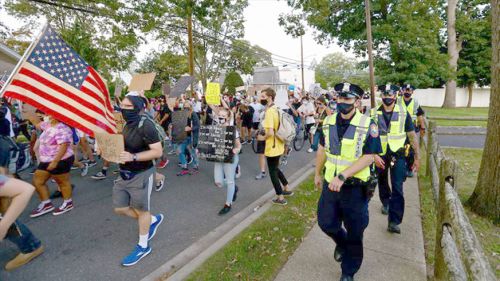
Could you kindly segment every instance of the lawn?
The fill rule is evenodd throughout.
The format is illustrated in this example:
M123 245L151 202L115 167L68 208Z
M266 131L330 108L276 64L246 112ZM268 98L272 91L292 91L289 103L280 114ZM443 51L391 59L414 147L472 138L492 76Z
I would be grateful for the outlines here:
M426 107L422 107L428 117L488 117L488 108L458 108L450 109L446 108ZM487 127L487 121L473 121L451 120L436 120L438 126L476 126Z
M294 191L295 195L288 199L288 206L274 206L213 256L210 258L186 280L273 280L279 271L300 244L303 238L310 230L316 221L316 207L320 192L314 189L313 179L309 179L303 183Z
M482 217L477 215L466 206L466 201L474 190L482 155L482 149L451 148L442 149L448 157L458 160L458 167L457 190L472 225L478 237L494 271L496 272L496 276L500 278L500 227L494 225L491 220ZM426 260L428 265L433 265L434 261L435 230L436 220L436 216L429 177L425 177L425 173L420 173L419 177L421 200L422 225L423 225L426 254ZM425 162L422 167L421 171L425 171Z

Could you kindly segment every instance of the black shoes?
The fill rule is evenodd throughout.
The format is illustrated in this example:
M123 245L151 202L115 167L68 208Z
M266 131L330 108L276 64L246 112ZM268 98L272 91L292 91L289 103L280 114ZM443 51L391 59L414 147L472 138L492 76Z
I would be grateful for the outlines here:
M335 249L334 253L334 257L335 261L339 262L340 263L342 261L344 253L344 250L338 246L336 246Z
M354 281L353 277L351 276L342 274L341 279L340 277L340 281Z
M218 214L220 215L224 215L228 213L231 209L231 206L225 205L224 205L224 207L220 210Z
M382 206L381 209L381 213L384 215L388 215L389 207L387 206Z
M401 232L401 231L398 225L394 223L389 223L387 230L388 232L400 234Z
M295 192L291 191L284 190L282 194L282 195L287 196L292 196L295 194L293 193Z

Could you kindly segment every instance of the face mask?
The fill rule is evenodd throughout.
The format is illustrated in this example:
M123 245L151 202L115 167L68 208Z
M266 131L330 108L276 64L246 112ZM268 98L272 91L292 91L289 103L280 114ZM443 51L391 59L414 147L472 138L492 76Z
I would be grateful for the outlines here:
M353 110L354 106L354 104L342 103L338 103L337 105L337 109L340 113L344 114L348 114Z
M44 122L49 122L49 117L48 116L44 116L43 119Z
M393 104L395 100L391 98L383 98L382 100L385 105L388 106L392 105Z
M218 118L219 124L224 124L228 121L227 120L226 118Z
M411 98L412 94L410 93L404 93L404 96L407 98Z
M140 117L138 112L134 109L123 109L122 107L121 112L124 119L127 123L132 123L139 120Z
M268 102L267 100L262 100L260 101L261 105L266 106L267 106Z
M184 108L184 104L179 104L179 108L182 110Z

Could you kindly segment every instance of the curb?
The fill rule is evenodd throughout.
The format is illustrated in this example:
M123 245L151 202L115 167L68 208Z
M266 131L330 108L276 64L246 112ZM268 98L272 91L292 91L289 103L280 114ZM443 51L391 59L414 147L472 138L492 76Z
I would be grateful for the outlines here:
M272 205L271 199L275 194L274 190L271 190L265 194L222 224L179 253L174 257L140 280L147 281L161 280L161 278L165 278L170 281L183 280L186 278L209 258L222 248L236 236L266 212ZM295 188L314 172L312 163L316 160L312 160L303 167L295 172L290 178L295 178L289 185L291 190Z

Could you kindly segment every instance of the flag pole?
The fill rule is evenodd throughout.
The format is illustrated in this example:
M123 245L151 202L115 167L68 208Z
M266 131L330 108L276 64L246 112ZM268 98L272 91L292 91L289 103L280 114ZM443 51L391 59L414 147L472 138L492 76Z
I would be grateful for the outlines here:
M0 98L2 98L13 77L18 73L21 66L27 59L27 58L31 53L43 34L49 26L48 21L47 21L44 26L41 32L35 38L31 43L24 53L20 60L18 62L16 66L9 76L9 77L5 82L4 86L0 90Z

